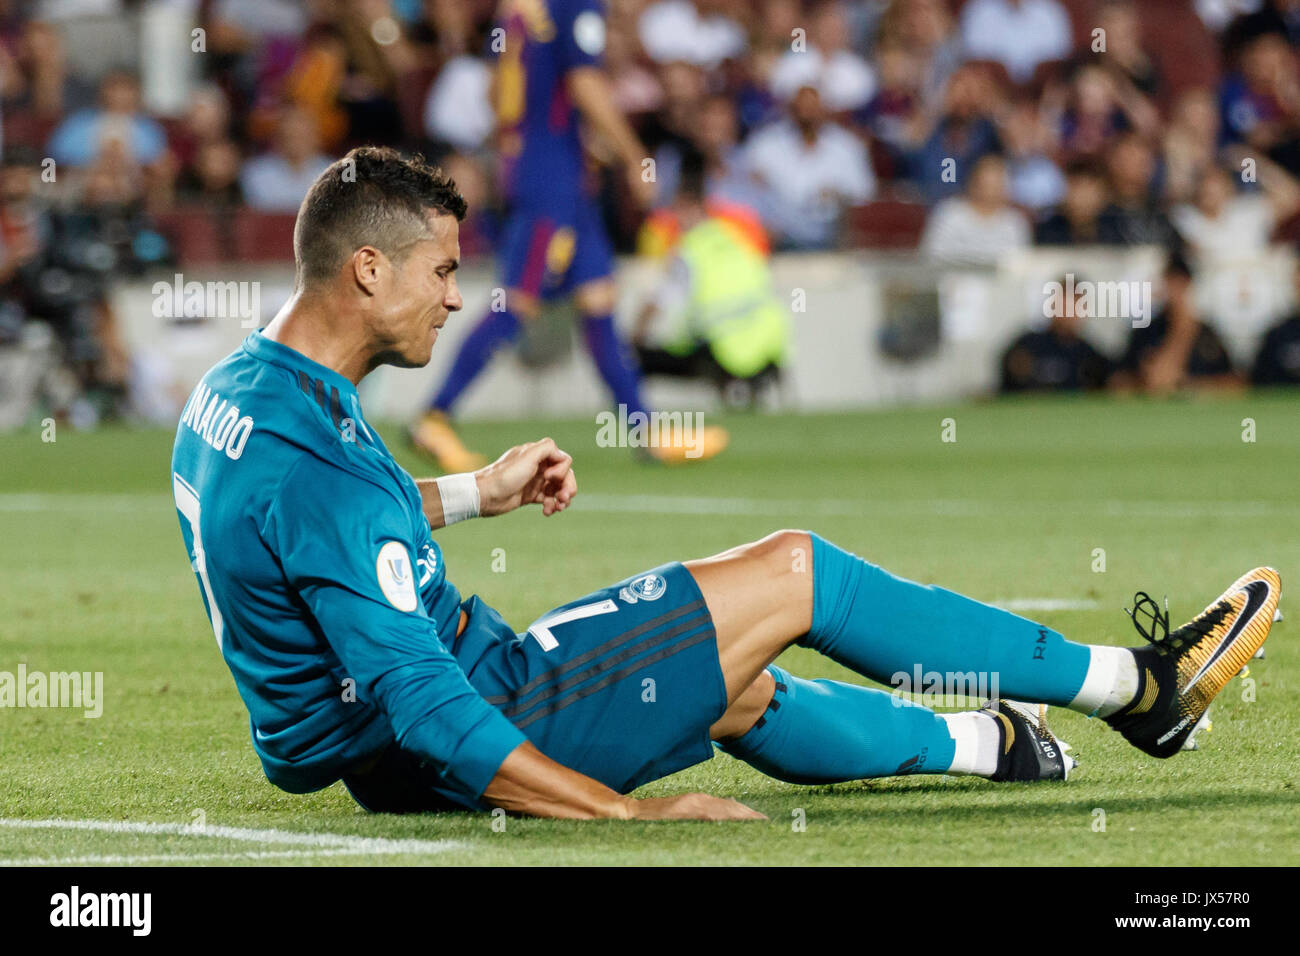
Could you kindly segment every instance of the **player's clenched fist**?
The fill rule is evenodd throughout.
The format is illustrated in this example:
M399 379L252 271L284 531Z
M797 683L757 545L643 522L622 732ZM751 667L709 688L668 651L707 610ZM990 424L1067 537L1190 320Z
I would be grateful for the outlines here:
M573 471L571 456L558 448L553 440L549 437L511 448L493 462L474 473L479 490L480 514L486 516L503 514L526 504L540 504L547 516L566 509L576 493L576 478Z

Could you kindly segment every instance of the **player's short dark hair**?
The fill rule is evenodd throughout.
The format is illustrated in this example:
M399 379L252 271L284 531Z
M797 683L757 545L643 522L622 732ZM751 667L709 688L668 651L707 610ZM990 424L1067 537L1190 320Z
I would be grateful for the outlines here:
M427 216L430 211L463 220L468 206L451 179L438 168L428 165L420 155L407 157L391 147L357 147L328 167L315 181L300 206L294 230L294 251L298 286L333 275L354 250L370 244L398 262L407 247L427 234Z

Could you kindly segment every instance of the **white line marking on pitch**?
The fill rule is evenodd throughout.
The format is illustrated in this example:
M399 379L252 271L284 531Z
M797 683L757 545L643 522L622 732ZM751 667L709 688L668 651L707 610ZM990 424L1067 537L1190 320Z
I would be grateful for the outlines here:
M103 855L0 860L0 867L72 866L77 865L134 865L164 862L219 861L253 861L271 859L333 857L359 855L359 851L344 849L320 849L316 850L254 851L220 853L189 853L130 855Z
M438 854L462 848L466 845L448 840L397 839L326 833L309 833L270 829L259 829L209 825L200 828L185 824L120 821L47 819L35 820L0 818L0 828L86 831L138 835L167 835L221 839L267 845L283 845L309 847L315 849L299 851L302 855L401 855ZM0 865L22 865L20 861L0 861ZM234 853L231 857L240 857L244 854ZM184 853L181 858L194 858Z
M26 493L9 492L0 494L0 511L20 513L42 513L62 511L83 511L127 513L151 512L158 511L164 513L168 499L162 495L151 493Z
M596 493L579 494L574 503L575 508L596 512L697 515L716 514L786 516L806 515L832 517L903 513L952 517L989 517L1010 514L1101 514L1111 517L1188 518L1227 517L1265 517L1286 512L1290 505L1269 501L1191 502L1124 500L1080 500L1040 501L972 499L850 499L829 497L796 499Z

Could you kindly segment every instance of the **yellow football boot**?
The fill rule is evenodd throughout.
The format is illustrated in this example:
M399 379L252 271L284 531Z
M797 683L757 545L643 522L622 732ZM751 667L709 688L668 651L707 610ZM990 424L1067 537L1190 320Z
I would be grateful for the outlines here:
M409 429L409 437L412 444L418 451L433 459L444 472L451 473L473 472L487 464L487 458L467 449L445 415L437 411L428 411Z
M657 444L646 450L650 457L665 464L680 464L692 461L701 461L714 457L725 449L729 442L729 433L720 426L705 426L694 430L689 435L680 430L674 430Z
M1162 759L1177 753L1195 730L1215 697L1260 649L1269 634L1280 595L1280 577L1274 569L1265 567L1248 572L1192 621L1170 633L1167 606L1164 613L1144 591L1136 594L1134 608L1129 612L1139 633L1151 644L1134 650L1140 678L1134 703L1104 719L1140 750ZM1139 615L1151 622L1145 626Z

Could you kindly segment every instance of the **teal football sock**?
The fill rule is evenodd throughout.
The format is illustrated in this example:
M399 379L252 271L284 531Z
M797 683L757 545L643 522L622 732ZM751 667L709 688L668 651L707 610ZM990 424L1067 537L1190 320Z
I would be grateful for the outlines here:
M811 630L799 641L863 675L902 690L920 693L941 689L946 694L974 688L982 695L1046 703L1092 712L1111 687L1094 692L1095 675L1084 694L1085 679L1098 649L1067 641L1061 634L1014 614L937 587L921 585L892 575L813 533L813 609Z
M818 784L914 773L945 773L953 763L955 744L944 718L932 711L883 691L829 680L805 680L774 666L769 667L778 687L765 715L745 735L717 746L768 775L791 783ZM994 742L998 731L991 727Z

